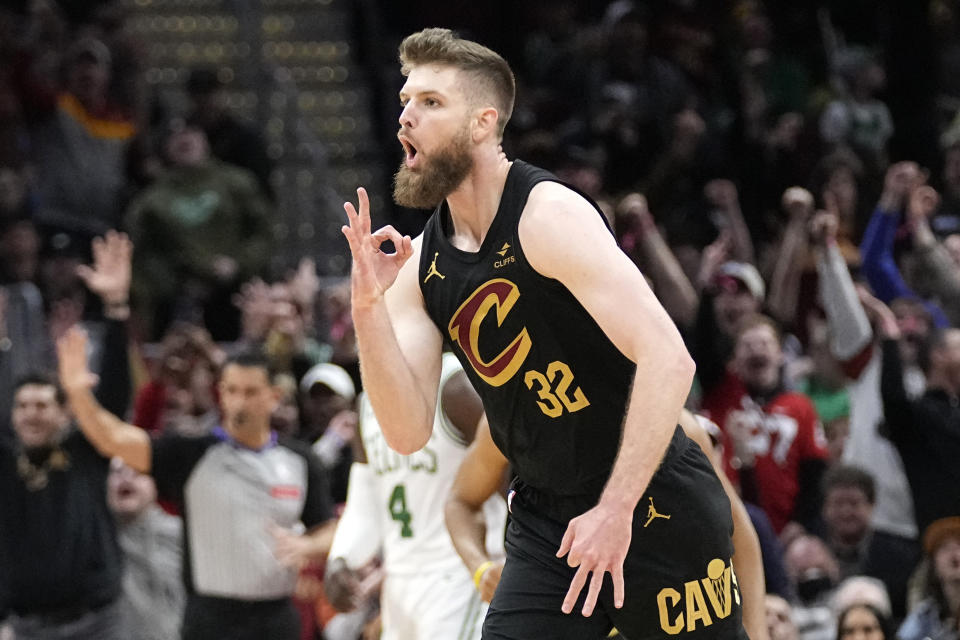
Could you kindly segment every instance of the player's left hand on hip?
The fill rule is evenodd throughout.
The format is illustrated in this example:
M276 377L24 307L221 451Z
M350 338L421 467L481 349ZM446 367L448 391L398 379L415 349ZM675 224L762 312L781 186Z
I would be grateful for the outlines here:
M572 567L578 567L561 608L564 613L571 612L590 574L590 585L582 611L584 617L592 614L603 583L604 573L609 572L613 581L615 607L623 607L624 596L623 564L631 542L633 512L616 509L601 504L570 521L557 554L558 559L567 554L567 564Z

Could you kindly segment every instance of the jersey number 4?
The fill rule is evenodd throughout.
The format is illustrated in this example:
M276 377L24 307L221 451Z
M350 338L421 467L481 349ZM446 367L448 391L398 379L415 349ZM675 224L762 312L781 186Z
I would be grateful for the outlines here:
M405 538L409 538L413 536L413 532L411 527L412 515L407 509L405 494L405 488L403 484L399 484L394 487L389 500L388 507L392 519L401 523L401 537Z

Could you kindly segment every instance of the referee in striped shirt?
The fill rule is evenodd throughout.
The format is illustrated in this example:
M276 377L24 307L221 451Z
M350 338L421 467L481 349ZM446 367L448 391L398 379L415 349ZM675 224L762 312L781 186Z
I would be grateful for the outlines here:
M331 542L334 525L329 486L322 468L307 446L280 438L270 428L269 419L279 400L267 362L259 355L242 355L229 360L222 370L219 385L223 424L211 434L194 438L169 433L153 441L143 429L127 424L101 407L90 392L96 378L88 370L85 333L74 327L58 343L61 382L82 432L104 457L121 457L131 468L154 475L159 494L180 506L185 528L184 576L188 593L182 636L185 640L298 640L300 631L299 617L291 601L299 566L306 560L325 556Z

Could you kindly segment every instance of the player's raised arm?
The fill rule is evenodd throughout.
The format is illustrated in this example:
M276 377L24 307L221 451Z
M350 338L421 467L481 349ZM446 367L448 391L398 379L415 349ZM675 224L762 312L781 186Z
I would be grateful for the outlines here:
M363 383L388 445L399 453L409 454L421 449L430 437L441 367L441 335L427 315L417 281L419 245L389 225L371 233L369 198L362 187L358 192L358 209L351 202L344 205L350 223L342 229L349 243L352 255L351 289L353 318L356 332ZM381 252L380 245L387 240L392 241L396 249L394 253Z
M620 448L613 470L597 506L570 522L557 556L566 556L569 566L579 567L563 605L564 612L570 612L591 572L592 578L583 614L591 615L602 584L603 573L609 571L613 579L615 604L621 607L624 599L623 562L630 544L633 513L666 450L677 423L677 418L690 388L695 367L673 322L658 302L639 271L618 247L599 215L585 199L556 183L543 183L533 188L519 224L519 236L525 256L536 271L565 285L589 313L614 345L637 365Z

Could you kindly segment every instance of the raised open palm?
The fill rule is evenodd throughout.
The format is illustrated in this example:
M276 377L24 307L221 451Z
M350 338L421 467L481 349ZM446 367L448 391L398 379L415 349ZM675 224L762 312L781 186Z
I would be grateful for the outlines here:
M371 234L371 225L369 199L365 189L361 187L357 190L359 211L349 201L343 205L350 223L341 228L349 243L353 262L351 278L352 292L352 303L355 308L372 305L379 300L396 279L401 267L413 253L412 242L409 236L402 236L390 224ZM381 244L388 240L392 241L396 249L395 253L386 253L380 250Z

